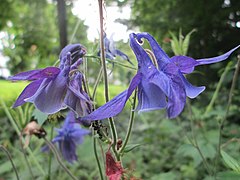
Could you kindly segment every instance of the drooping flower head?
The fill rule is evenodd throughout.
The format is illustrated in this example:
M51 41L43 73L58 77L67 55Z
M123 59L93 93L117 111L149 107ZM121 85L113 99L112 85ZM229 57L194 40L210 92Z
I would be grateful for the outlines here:
M76 112L78 116L83 116L87 114L85 113L91 111L91 104L90 100L88 96L82 89L82 77L81 73L77 70L82 61L82 57L86 52L85 48L79 44L67 45L61 52L60 55L60 63L59 67L48 67L44 69L33 70L25 72L23 72L9 78L9 79L13 81L24 80L32 81L23 91L18 98L13 106L14 107L20 106L27 102L33 103L37 109L47 114L52 114L57 112L64 108L68 107ZM81 107L80 109L77 107Z
M70 163L72 163L78 159L76 153L77 145L81 144L83 141L84 136L90 133L90 131L85 129L82 129L80 125L80 124L75 122L75 117L74 113L70 111L67 115L67 116L62 127L60 129L56 129L56 130L58 133L54 139L53 138L52 143L57 143L58 145L58 147L64 159L68 161ZM49 148L45 146L42 150L45 151Z
M71 55L71 64L73 65L75 62L75 68L76 68L80 65L82 61L82 57L86 54L86 48L80 44L70 44L65 47L64 47L60 53L59 57L60 61L60 65L59 68L65 67L64 66L67 56L67 54L70 53Z
M110 38L111 39L108 39L106 34L104 34L104 42L105 54L106 58L111 59L109 60L113 60L117 57L115 56L120 56L123 60L127 60L131 65L132 63L127 55L115 47L115 44L113 40L113 33ZM98 56L100 56L100 50L98 53Z
M196 60L190 57L184 56L175 56L171 58L164 52L154 38L149 33L137 33L139 34L132 33L130 36L130 45L138 61L138 69L137 73L133 78L128 89L124 91L115 97L113 99L90 114L80 119L83 120L99 120L115 116L122 111L126 102L134 90L138 87L138 102L137 111L148 111L166 108L168 117L173 118L179 115L182 111L186 102L186 97L193 98L197 97L205 88L204 86L196 87L189 83L183 74L188 74L192 72L195 66L220 62L228 58L233 51L240 47L240 45L236 47L224 54L216 57ZM152 50L152 58L155 59L157 63L157 67L155 66L146 50L141 46L142 38L146 39L149 43Z

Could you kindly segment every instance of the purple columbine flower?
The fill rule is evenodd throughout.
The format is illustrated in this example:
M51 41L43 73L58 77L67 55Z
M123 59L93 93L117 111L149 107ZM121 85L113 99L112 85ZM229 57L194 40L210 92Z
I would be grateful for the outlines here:
M240 47L240 45L236 47L224 54L216 57L196 60L190 57L184 56L175 56L171 58L164 52L154 38L149 33L142 33L136 34L132 33L130 36L130 45L138 60L138 72L133 78L128 89L124 91L115 97L113 99L90 114L80 119L83 120L99 120L115 116L121 112L124 107L126 102L129 98L134 90L138 87L138 102L137 111L148 111L166 108L168 117L173 118L179 115L182 111L186 102L186 97L193 98L197 97L205 88L204 86L196 87L189 83L183 74L188 74L192 72L195 66L214 63L222 61L228 58L233 51ZM141 45L142 41L141 38L145 38L149 43L152 49L153 54L152 55L157 62L157 68L153 63L149 55Z
M88 115L92 110L92 103L88 95L82 88L82 81L83 75L78 71L74 73L69 80L68 87L68 89L65 97L64 102L70 109L76 113L77 117L82 117Z
M106 35L105 33L104 38L104 42L105 54L106 58L111 59L109 60L113 60L117 57L115 56L120 56L123 60L127 60L131 65L132 63L127 55L121 51L117 49L116 50L115 44L113 40L113 36L112 34L109 40ZM100 50L98 53L98 56L100 56Z
M13 81L24 80L32 81L22 92L12 107L16 107L22 105L27 102L31 102L35 105L37 109L47 114L52 114L57 112L64 108L68 107L76 112L78 116L82 116L91 111L91 104L90 100L88 96L82 89L81 84L82 78L81 74L77 69L82 61L82 57L86 52L82 45L79 44L67 45L61 52L60 55L60 63L59 68L55 67L48 67L44 69L33 70L25 72L23 72L9 78L9 79ZM73 100L70 98L74 98ZM78 108L81 107L81 109Z
M75 117L74 113L70 111L67 115L63 125L60 129L56 129L56 130L58 133L56 137L52 140L52 143L57 143L60 151L64 159L68 161L70 163L72 163L78 159L76 153L77 145L81 144L83 141L84 136L90 133L90 131L85 129L82 129L80 125L80 124L75 122ZM49 149L47 146L42 147L42 151L45 151Z

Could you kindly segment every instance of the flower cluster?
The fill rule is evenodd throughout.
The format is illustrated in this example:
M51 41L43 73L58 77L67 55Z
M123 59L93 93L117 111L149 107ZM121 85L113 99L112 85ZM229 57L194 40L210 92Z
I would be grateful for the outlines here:
M133 78L128 89L119 94L110 101L88 115L80 119L83 120L99 120L115 116L121 112L132 93L138 87L138 105L137 109L139 112L144 111L148 111L166 108L168 118L174 118L180 114L183 110L186 102L186 97L193 98L197 97L202 92L205 90L205 86L196 87L189 83L183 74L189 74L193 71L195 66L216 63L227 59L233 51L240 47L240 45L236 47L224 54L216 57L210 58L198 59L196 60L190 57L184 56L175 56L170 58L161 48L154 38L149 33L137 33L139 34L132 33L130 36L130 45L138 61L138 69L137 73ZM150 56L141 45L143 43L142 38L146 39L149 43L152 49L151 60ZM156 65L151 61L156 59Z

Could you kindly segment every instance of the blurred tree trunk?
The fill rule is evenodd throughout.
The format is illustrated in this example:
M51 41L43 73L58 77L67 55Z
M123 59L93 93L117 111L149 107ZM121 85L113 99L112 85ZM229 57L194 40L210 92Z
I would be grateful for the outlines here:
M58 17L58 21L59 27L60 49L64 48L67 44L67 26L66 9L65 0L57 0Z

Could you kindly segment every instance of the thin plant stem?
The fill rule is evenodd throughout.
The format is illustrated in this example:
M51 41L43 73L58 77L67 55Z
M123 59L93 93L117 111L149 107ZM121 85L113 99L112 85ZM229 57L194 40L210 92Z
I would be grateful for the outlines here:
M133 70L137 71L137 68L135 67L129 66L122 63L118 61L109 59L107 58L105 58L106 61L112 63L117 64L115 65L121 66L127 68L131 70ZM98 60L102 59L100 57L93 55L85 55L85 57L94 58L98 59Z
M90 94L89 85L88 78L87 73L88 75L88 68L87 70L88 64L87 66L87 61L85 58L84 63L84 76L85 84L86 88L85 86L87 94L91 95Z
M233 138L229 140L220 146L222 147L220 148L223 148L227 146L229 144L233 142L237 142L239 144L240 143L240 139L238 138Z
M109 97L108 84L107 69L105 59L104 43L104 39L103 22L103 0L98 0L99 5L100 23L100 47L101 61L103 69L104 88L105 97L105 101L107 102L109 101ZM116 149L117 139L117 133L114 121L112 117L108 118L111 131L112 135L112 148L115 155L118 161L119 159L120 161L120 157L119 157Z
M20 180L16 167L12 159L11 155L7 149L8 148L6 148L2 145L0 145L0 150L1 148L3 152L4 151L6 154L11 163L12 166L16 176L17 180Z
M103 162L104 160L105 162L105 158L104 151L102 145L98 139L97 143L98 142L101 152ZM106 163L104 163L104 167L106 168Z
M101 67L99 72L95 83L93 88L92 99L95 103L96 91L97 93L97 88L100 82L102 76L103 68Z
M75 26L74 30L69 43L70 45L72 43L74 38L81 23L81 20L80 17L76 25Z
M131 132L132 132L132 128L134 123L135 111L136 101L137 93L137 89L136 89L133 97L133 101L131 111L129 122L129 123L126 136L125 135L125 139L121 148L119 152L120 156L122 154L130 138Z
M24 150L24 146L22 142L23 138L22 133L19 139L20 141L20 146L23 154L24 156L25 161L27 165L27 167L29 171L32 178L32 179L36 179L34 177L33 171L32 173L32 169L28 160L25 149Z
M13 127L17 133L20 138L21 135L21 130L20 132L19 128L15 122L14 119L8 109L4 101L0 98L0 102L2 106L4 111ZM43 169L33 154L32 150L31 150L28 146L27 151L40 171L44 176L46 175L45 171Z
M120 66L133 70L137 71L137 68L129 66L115 60L107 60L107 61L115 64L119 66Z
M207 107L204 113L205 116L208 112L210 112L213 106L213 105L217 98L221 87L224 80L226 76L230 69L230 67L232 63L232 61L230 61L226 67L223 73L222 74L220 79L218 83L215 91L212 97L210 102Z
M60 59L56 60L56 62L52 65L55 67L60 63Z
M19 121L21 124L20 126L23 126L24 124L23 120L25 119L24 116L23 110L21 105L20 107L19 107L15 110L18 110L19 114L20 114Z
M51 173L52 167L51 169L52 165L51 167L52 161L52 156L53 155L49 154L48 165L48 178L46 179L51 180ZM52 126L51 125L50 136L51 140L53 137L53 131L54 127Z
M239 73L240 67L240 55L238 55L238 59L235 71L234 73L232 82L230 90L227 104L226 111L224 118L223 118L221 122L220 120L219 127L219 137L217 151L218 151L216 159L217 163L216 161L216 169L218 169L219 163L220 161L219 160L221 153L222 136L222 132L224 127L224 124L227 119L227 118L229 111L230 106L232 102L232 99L234 91L236 85L237 79Z
M43 137L43 138L48 146L51 150L55 156L59 164L63 169L71 178L71 179L76 180L78 179L70 172L70 171L63 163L61 158L58 152L55 147L51 142L46 139L46 137Z
M207 170L208 174L210 175L213 173L211 173L209 165L200 148L198 144L198 142L196 138L196 136L194 132L193 114L192 112L191 105L189 101L187 101L188 109L189 109L190 123L191 131L192 141L190 141L192 145L196 148L198 152L201 157L206 170ZM188 137L189 141L191 139L186 135Z
M93 147L94 153L98 168L101 180L104 180L104 178L103 174L102 169L98 155L97 148L97 143L96 145L97 141L95 136L96 134L96 133L93 127L92 129L93 143ZM95 101L96 91L102 75L102 66L100 70L101 71L99 71L97 79L95 84L94 85L92 97L92 100ZM95 108L95 103L93 106L93 111Z
M99 171L101 180L104 180L104 178L100 162L97 151L96 142L97 140L95 136L96 134L94 130L95 129L92 129L93 139L93 145L94 153L97 164Z

